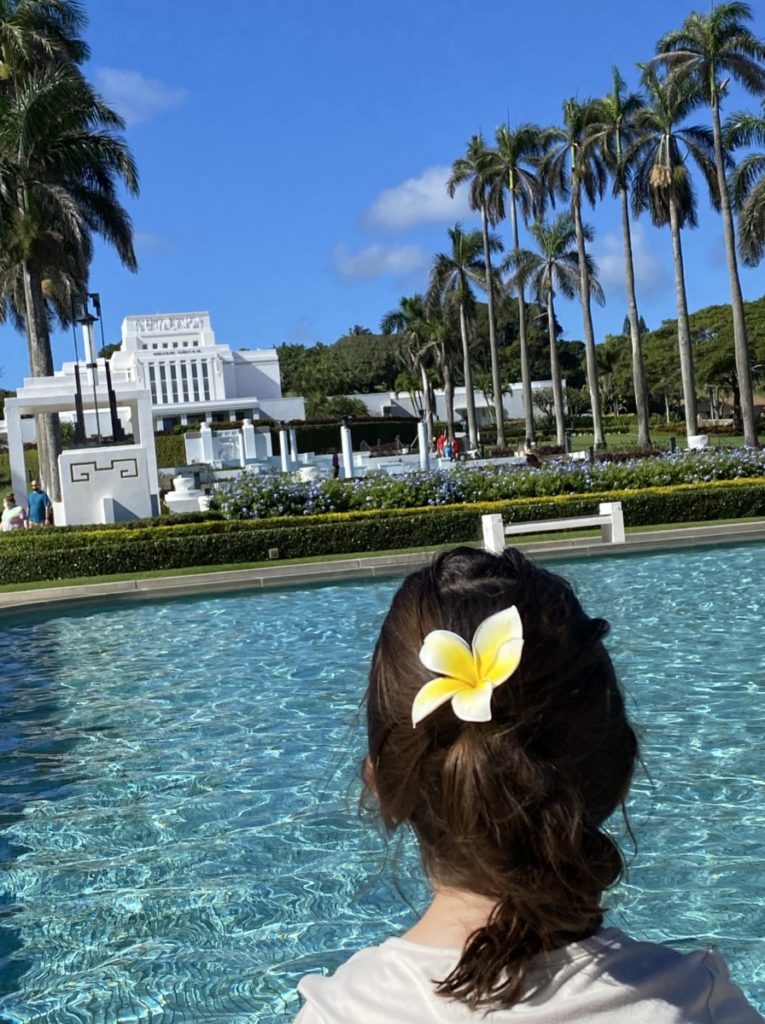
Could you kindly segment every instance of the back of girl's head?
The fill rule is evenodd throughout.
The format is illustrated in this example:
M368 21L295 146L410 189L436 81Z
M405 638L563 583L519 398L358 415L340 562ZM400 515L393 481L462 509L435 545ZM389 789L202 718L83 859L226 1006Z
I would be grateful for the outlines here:
M368 738L374 792L385 826L411 825L419 841L425 868L436 885L467 890L497 901L487 926L472 935L455 970L437 986L439 992L477 1007L509 1006L523 997L525 969L533 956L592 935L602 923L601 893L619 878L623 865L618 847L601 827L627 794L638 746L626 717L622 695L604 642L608 623L587 617L570 585L559 576L535 566L513 548L498 556L460 547L437 558L431 566L408 576L395 596L374 652L367 698ZM450 630L470 643L479 624L491 614L516 605L523 625L524 642L519 666L508 681L493 690L490 722L462 722L447 702L412 727L412 704L420 688L435 676L418 659L424 638L433 630Z

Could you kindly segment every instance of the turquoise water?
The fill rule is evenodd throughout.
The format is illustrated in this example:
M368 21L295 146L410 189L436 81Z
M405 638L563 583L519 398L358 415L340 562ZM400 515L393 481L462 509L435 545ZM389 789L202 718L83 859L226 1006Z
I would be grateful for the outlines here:
M111 608L3 624L0 638L0 1021L29 1024L159 1024L282 1024L298 1012L294 983L306 971L333 968L353 950L407 926L425 896L414 852L405 845L392 872L381 841L357 816L356 764L363 748L359 709L369 651L396 583L389 581ZM715 943L754 1003L765 1009L765 652L762 644L765 545L558 564L557 568L574 580L588 610L612 621L611 645L641 731L647 772L638 775L630 808L640 848L627 881L610 899L612 921L641 937L670 941L682 948Z

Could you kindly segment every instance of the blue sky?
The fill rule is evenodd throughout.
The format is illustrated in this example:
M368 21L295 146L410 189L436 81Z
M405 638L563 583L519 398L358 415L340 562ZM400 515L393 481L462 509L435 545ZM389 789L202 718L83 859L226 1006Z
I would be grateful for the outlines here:
M127 136L140 167L142 196L128 204L135 226L140 269L135 276L122 268L114 254L99 246L90 285L102 295L107 341L116 341L124 315L209 309L218 340L236 347L264 347L285 342L332 342L355 322L374 329L401 296L425 288L433 254L447 246L446 229L458 219L474 223L462 196L449 201L442 186L450 165L477 129L490 137L502 121L555 124L566 96L584 98L609 91L611 64L617 64L631 85L637 85L636 61L649 59L661 33L680 24L693 5L679 0L609 0L520 2L513 0L329 0L217 0L89 0L90 77L127 120ZM635 228L639 307L650 327L675 314L669 232L654 230L644 218ZM593 247L609 303L595 314L598 339L621 328L625 307L618 207L610 198L586 216L597 232ZM719 219L702 205L700 228L685 237L690 309L729 299ZM26 372L26 341L7 326L2 329L1 386L17 387ZM568 339L581 337L579 307L562 303L559 312ZM743 272L744 297L754 299L765 293L765 269ZM73 356L72 336L58 333L53 340L56 364ZM727 109L755 104L734 93ZM765 36L765 19L758 12L754 30Z

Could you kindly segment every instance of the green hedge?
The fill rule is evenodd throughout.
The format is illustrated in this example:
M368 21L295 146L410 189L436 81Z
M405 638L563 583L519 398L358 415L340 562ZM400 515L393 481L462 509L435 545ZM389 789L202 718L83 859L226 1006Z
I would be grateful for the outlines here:
M167 434L155 434L155 443L158 468L179 467L185 466L187 462L185 450L185 444L183 435Z
M275 547L281 559L458 543L480 539L480 515L501 512L508 521L526 522L596 513L599 501L622 501L627 526L765 515L765 479L648 488L640 490L522 499L470 505L395 510L378 510L242 522L238 521L192 522L158 528L150 525L130 528L41 530L4 534L0 540L0 580L15 583L183 567L263 561Z

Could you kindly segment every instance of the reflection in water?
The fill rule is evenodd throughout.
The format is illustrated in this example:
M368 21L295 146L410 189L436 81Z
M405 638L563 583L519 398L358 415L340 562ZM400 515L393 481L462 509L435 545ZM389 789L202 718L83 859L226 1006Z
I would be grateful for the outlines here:
M291 1021L297 1009L294 984L305 971L334 968L356 948L406 926L413 914L396 890L396 877L415 906L426 896L414 849L405 844L394 875L381 869L384 849L375 833L360 826L356 812L356 765L364 747L358 712L368 656L395 583L384 582L106 609L44 623L19 623L0 634L4 664L0 775L5 842L0 897L14 913L1 920L0 936L13 938L2 973L0 1018L27 1024L132 1020L181 1024ZM627 882L613 899L615 921L640 936L691 946L710 939L719 945L754 1001L765 1005L765 905L761 851L765 837L761 735L763 726L760 581L765 567L765 546L566 565L588 607L613 622L613 647L641 728L651 780L638 778L631 808L641 850Z

